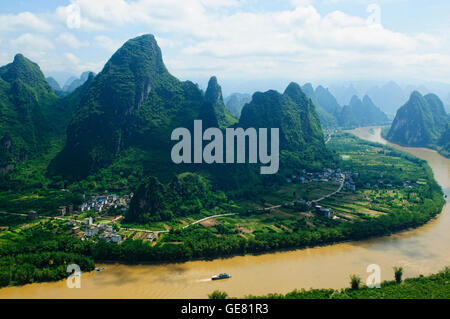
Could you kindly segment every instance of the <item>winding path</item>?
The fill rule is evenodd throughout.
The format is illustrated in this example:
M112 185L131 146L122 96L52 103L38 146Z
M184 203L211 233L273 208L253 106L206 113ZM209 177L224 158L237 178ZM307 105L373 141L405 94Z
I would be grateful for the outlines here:
M334 195L342 190L343 187L345 182L345 175L341 173L341 176L342 180L340 185L338 189L335 191L316 200L312 200L311 202L319 202ZM263 210L269 210L281 208L283 205L284 204L279 204L281 205L272 206L264 208ZM291 202L289 203L295 203L295 201Z
M220 214L206 217L199 220L193 222L187 225L186 225L181 229L184 229L196 224L200 223L207 220L220 217L235 215L237 215L237 213L228 213L224 214ZM130 228L125 228L126 230L133 231L141 232L158 234L163 233L167 233L171 230L162 230L158 231L154 230L149 230Z

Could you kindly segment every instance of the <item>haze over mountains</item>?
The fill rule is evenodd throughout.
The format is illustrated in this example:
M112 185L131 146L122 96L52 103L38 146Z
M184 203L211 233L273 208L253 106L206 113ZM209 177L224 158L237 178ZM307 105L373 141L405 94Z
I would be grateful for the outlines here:
M389 123L389 119L387 117L372 101L366 94L362 101L354 94L349 104L342 107L338 103L336 98L331 94L329 90L321 86L319 86L314 90L311 84L308 83L303 86L303 90L307 96L311 99L316 106L323 128L334 128L338 127L347 128L352 128L361 126L376 125L383 125Z
M401 85L393 81L386 82L364 81L358 81L348 82L344 81L340 83L333 82L329 85L319 84L317 86L328 90L336 101L338 105L343 106L349 104L353 96L357 96L362 100L366 94L371 100L377 106L392 120L395 116L397 110L406 103L410 95L413 91L417 91L423 94L433 93L439 96L443 102L447 113L450 113L450 84L431 82L426 82L420 85ZM240 94L250 93L249 89L261 87L266 87L273 82L272 87L279 87L281 83L285 83L285 80L255 82L253 86L244 85ZM316 92L317 98L320 98Z
M234 93L226 98L225 97L225 102L227 109L229 109L232 114L237 118L239 118L243 107L245 104L251 101L251 96L250 94L240 93Z
M345 105L349 103L353 96L356 95L361 98L365 95L369 96L378 107L392 119L395 115L397 110L406 103L410 95L413 91L417 91L422 94L435 93L442 99L447 112L450 113L450 85L442 83L427 83L420 85L400 85L394 81L390 81L386 83L375 84L371 82L360 82L356 81L349 84L339 85L334 85L330 86L330 90L341 105Z
M320 119L321 125L325 129L341 127L348 128L371 125L383 125L389 123L389 119L373 102L366 94L362 101L354 94L349 105L341 106L329 89L319 85L315 90L311 83L307 83L300 88L315 106L316 111ZM242 95L235 93L226 99L228 109L239 117L239 110L248 102L248 96ZM246 97L240 100L237 98L242 96Z
M63 87L61 87L59 83L52 77L47 77L46 79L47 81L50 85L55 93L59 96L68 94L73 92L87 81L90 73L92 73L90 71L86 71L81 74L80 78L77 78L73 76L68 79L65 83Z

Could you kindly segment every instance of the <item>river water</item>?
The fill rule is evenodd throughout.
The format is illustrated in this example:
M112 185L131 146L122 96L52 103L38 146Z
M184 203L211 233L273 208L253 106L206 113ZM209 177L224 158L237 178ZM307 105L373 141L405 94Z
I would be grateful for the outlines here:
M348 287L350 274L359 274L364 282L368 276L367 267L371 264L380 265L382 280L393 279L393 266L404 266L404 277L409 277L437 272L450 263L450 206L448 202L440 216L420 228L385 237L356 242L350 242L328 246L293 251L270 253L256 256L248 255L210 261L195 261L176 264L154 265L97 265L107 267L104 271L81 274L81 289L68 289L65 280L59 282L32 284L20 287L9 287L0 289L0 298L206 298L208 294L217 289L225 291L231 296L240 297L250 294L259 295L274 292L285 293L296 288L339 288ZM355 129L351 132L363 139L388 144L412 154L427 161L433 170L436 179L443 188L446 194L450 196L450 161L432 150L421 148L406 148L388 143L381 137L381 127ZM225 272L232 275L231 279L215 281L209 279L212 275Z

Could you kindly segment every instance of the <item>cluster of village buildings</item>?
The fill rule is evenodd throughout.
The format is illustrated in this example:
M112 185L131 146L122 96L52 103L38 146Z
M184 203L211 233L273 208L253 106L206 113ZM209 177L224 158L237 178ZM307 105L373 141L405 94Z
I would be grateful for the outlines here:
M61 206L58 209L58 215L61 216L71 215L74 213L81 212L94 211L99 213L108 211L111 208L117 208L122 211L126 211L128 209L130 200L133 196L133 193L121 196L118 196L113 194L107 195L96 195L92 196L89 200L83 203L78 207L78 211L74 211L73 205Z
M82 238L86 239L94 237L98 235L98 239L104 239L108 242L120 243L122 240L122 236L113 230L113 226L107 223L94 224L92 217L90 217L80 221L71 220L67 222L69 226L73 226L72 230L72 234L78 234L84 231L84 234Z
M358 172L353 172L346 171L342 172L340 168L336 169L327 168L320 172L308 172L304 169L297 175L293 175L285 181L288 183L295 183L307 184L311 182L325 182L334 181L340 183L342 182L342 174L345 176L344 189L350 191L356 191L356 186L352 176L358 177Z
M130 201L133 196L133 193L121 196L118 196L113 194L107 195L96 195L92 196L90 200L80 205L79 209L81 212L90 211L90 210L101 213L101 212L106 211L111 208L118 208L123 211L127 210L129 206Z
M288 183L294 183L307 184L311 182L332 182L343 183L343 189L352 192L356 191L356 186L353 177L358 177L359 173L357 172L343 171L340 169L335 169L327 168L320 172L308 172L304 169L297 175L293 175L285 181ZM330 218L331 219L338 219L338 217L332 212L330 208L325 208L312 201L307 201L303 199L300 199L295 202L290 202L282 204L285 207L293 206L296 204L304 204L314 209L314 212L318 215Z
M125 211L128 209L130 200L133 196L133 193L121 196L112 194L106 195L94 195L87 201L78 206L78 210L75 212L73 205L61 206L58 209L58 216L66 216L82 212L93 211L97 213L107 212L111 208L120 209L118 210ZM122 240L122 236L118 234L113 230L112 226L106 223L98 224L99 225L94 224L92 218L90 217L83 221L71 220L68 221L68 225L73 226L72 230L72 234L83 234L82 238L86 239L94 237L98 235L99 239L103 238L108 242L120 243ZM31 219L37 218L37 212L30 212L29 217Z

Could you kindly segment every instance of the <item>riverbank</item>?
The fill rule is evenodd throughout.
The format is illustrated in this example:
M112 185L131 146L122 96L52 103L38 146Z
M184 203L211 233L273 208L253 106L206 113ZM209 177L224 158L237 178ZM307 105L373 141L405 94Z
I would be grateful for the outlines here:
M426 148L431 149L436 151L442 156L448 159L450 159L450 153L442 148L436 145L416 146L411 146L398 143L396 144L399 145L399 146L407 148ZM387 141L391 143L393 143L388 140L387 137L390 127L391 126L386 126L382 128L381 133L381 137Z
M450 268L446 267L441 271L435 274L427 276L421 276L414 278L409 278L399 283L395 281L385 281L381 283L380 288L371 288L364 286L357 289L348 288L336 290L337 289L326 289L294 290L286 294L282 294L274 293L262 296L254 296L250 295L245 297L247 299L450 299ZM216 291L208 296L212 299L226 299L228 296L226 292Z

